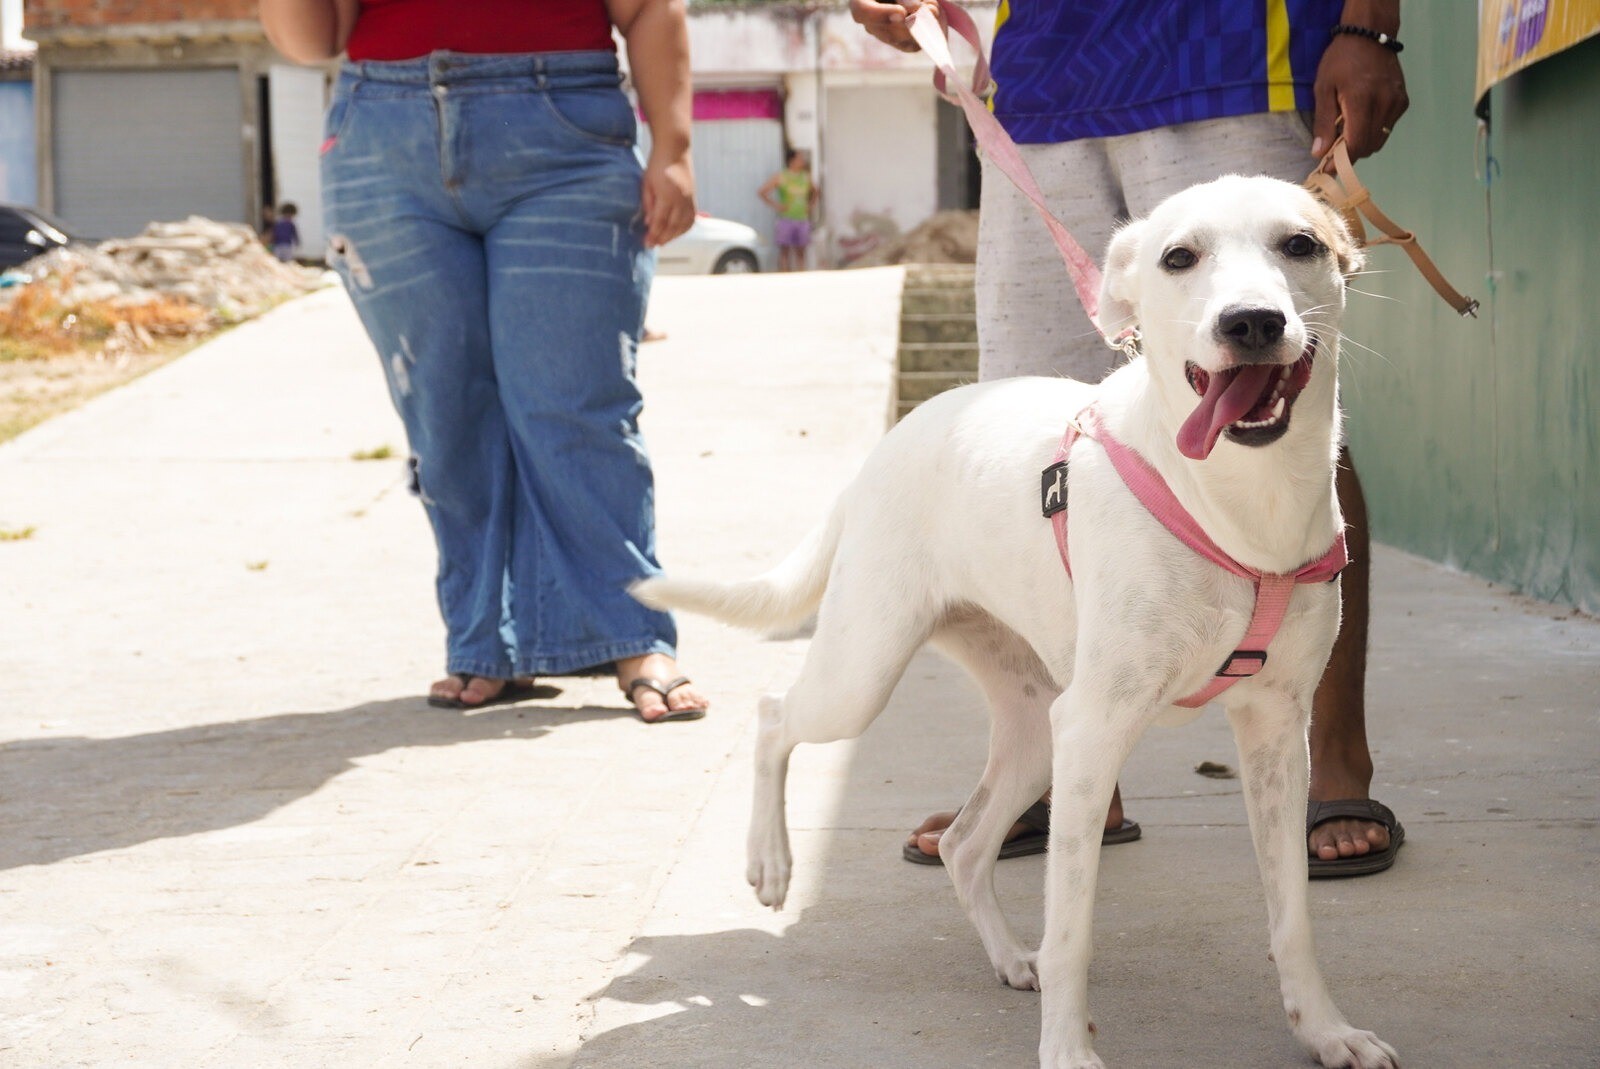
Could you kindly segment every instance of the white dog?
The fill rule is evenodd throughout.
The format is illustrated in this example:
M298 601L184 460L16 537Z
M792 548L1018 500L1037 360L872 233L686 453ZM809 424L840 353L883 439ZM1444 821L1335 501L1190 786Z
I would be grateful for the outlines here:
M1394 1049L1348 1024L1327 993L1316 961L1307 904L1307 852L1303 829L1309 770L1307 736L1311 699L1340 625L1337 582L1284 585L1283 577L1344 549L1333 478L1338 439L1336 368L1346 278L1360 259L1340 219L1301 188L1271 179L1230 176L1177 194L1115 235L1108 253L1100 308L1108 324L1137 326L1143 351L1095 387L1067 380L1013 379L943 393L911 414L876 447L825 523L771 573L728 585L655 578L634 588L647 605L685 608L756 628L790 627L817 611L816 634L794 687L762 701L747 875L763 904L782 906L792 867L783 807L787 759L796 744L856 737L876 718L917 647L930 639L972 673L993 709L989 761L978 786L940 845L960 899L1003 983L1043 990L1041 1064L1048 1069L1097 1068L1086 990L1101 828L1123 760L1150 723L1188 720L1218 676L1243 676L1222 697L1237 740L1250 825L1268 902L1271 946L1292 1031L1324 1066L1395 1069ZM1053 782L1055 790L1049 845L1045 937L1036 957L1020 944L995 900L992 868L1007 828ZM1240 641L1256 611L1256 583L1187 547L1135 495L1108 453L1118 441L1144 459L1229 562L1273 576L1290 595L1266 658ZM1040 494L1060 496L1059 469L1051 463L1068 421L1082 414L1065 481L1070 535L1059 549Z

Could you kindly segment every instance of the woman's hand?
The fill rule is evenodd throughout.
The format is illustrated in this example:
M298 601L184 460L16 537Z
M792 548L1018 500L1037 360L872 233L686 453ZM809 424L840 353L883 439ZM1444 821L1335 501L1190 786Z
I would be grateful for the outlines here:
M646 228L645 246L652 249L685 232L693 222L695 214L693 165L690 150L692 99L685 0L605 0L609 15L626 42L634 86L646 121L650 127L652 148L642 181L641 207Z
M645 247L656 248L687 231L695 219L696 211L692 160L686 155L675 158L657 158L653 152L644 172L641 194L642 211L646 228Z

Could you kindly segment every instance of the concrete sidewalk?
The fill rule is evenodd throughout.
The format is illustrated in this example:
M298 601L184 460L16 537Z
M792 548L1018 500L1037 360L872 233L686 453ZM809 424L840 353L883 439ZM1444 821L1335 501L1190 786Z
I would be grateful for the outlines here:
M717 699L706 721L648 727L629 716L611 680L557 679L538 701L466 715L427 708L419 694L439 670L441 635L431 596L432 543L398 461L355 462L356 451L404 446L371 352L342 294L329 290L298 301L0 449L0 528L37 527L34 537L0 547L0 1066L481 1066L553 1069L1034 1065L1038 997L998 987L942 873L900 861L900 837L925 812L959 803L978 774L985 738L973 688L935 655L919 656L887 712L860 742L801 750L790 775L797 882L781 915L759 908L742 879L754 699L792 679L805 643L766 642L703 620L683 619L683 663ZM1373 879L1312 886L1324 970L1346 1013L1399 1047L1409 1069L1600 1065L1596 834L1600 625L1391 551L1377 555L1369 706L1381 796L1408 826L1397 868ZM669 336L641 352L665 562L683 574L747 573L774 561L818 517L882 431L901 273L882 271L659 281L650 324ZM1124 1068L1307 1065L1282 1022L1237 782L1196 776L1201 759L1236 764L1225 721L1215 714L1145 739L1122 781L1145 840L1108 851L1101 869L1092 1000L1107 1062ZM1039 935L1041 858L1003 864L1001 890L1023 933Z

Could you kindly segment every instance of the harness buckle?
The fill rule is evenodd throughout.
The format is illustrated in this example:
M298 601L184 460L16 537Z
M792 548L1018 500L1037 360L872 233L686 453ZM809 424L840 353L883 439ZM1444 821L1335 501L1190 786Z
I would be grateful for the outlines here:
M1267 662L1268 656L1266 650L1249 650L1242 649L1233 651L1214 675L1221 678L1248 678L1260 672ZM1254 666L1240 666L1240 670L1234 670L1236 660L1255 661Z

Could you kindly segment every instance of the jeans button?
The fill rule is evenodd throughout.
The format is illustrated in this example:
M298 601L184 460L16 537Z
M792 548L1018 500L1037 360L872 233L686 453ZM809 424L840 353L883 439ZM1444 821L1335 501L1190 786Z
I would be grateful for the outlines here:
M448 88L449 87L441 85L439 86L435 86L433 91L435 95L441 98L447 96Z

